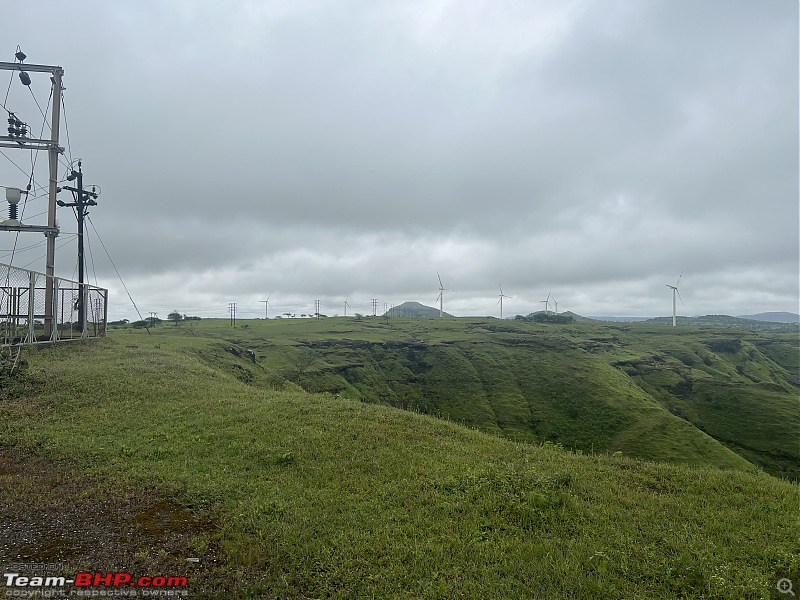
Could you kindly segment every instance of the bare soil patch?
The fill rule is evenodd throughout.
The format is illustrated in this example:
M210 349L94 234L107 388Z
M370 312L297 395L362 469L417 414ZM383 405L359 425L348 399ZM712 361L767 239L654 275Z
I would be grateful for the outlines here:
M152 491L120 489L77 472L70 465L47 460L13 447L0 447L0 566L8 573L10 568L24 576L47 575L74 576L76 572L127 572L135 576L187 576L189 598L233 597L230 593L236 586L218 560L214 542L215 523L209 516L196 514L172 500ZM51 565L48 569L32 565Z

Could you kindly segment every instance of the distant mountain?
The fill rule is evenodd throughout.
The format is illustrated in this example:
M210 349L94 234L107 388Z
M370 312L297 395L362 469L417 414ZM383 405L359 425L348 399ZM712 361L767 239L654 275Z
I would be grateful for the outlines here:
M384 315L390 316L401 317L430 318L439 318L440 314L438 308L427 306L417 302L405 302L387 311ZM442 316L445 317L453 318L453 315L443 311Z
M589 316L588 319L597 321L616 322L641 322L646 321L654 317L628 316Z
M800 324L796 322L790 323L773 322L723 315L707 315L703 316L693 317L677 316L677 326L704 327L718 327L742 329L752 331L758 331L795 332L800 329ZM671 325L673 317L669 317L658 317L644 321L647 323Z
M766 312L750 315L740 315L738 318L777 323L796 323L800 322L800 315L789 312Z

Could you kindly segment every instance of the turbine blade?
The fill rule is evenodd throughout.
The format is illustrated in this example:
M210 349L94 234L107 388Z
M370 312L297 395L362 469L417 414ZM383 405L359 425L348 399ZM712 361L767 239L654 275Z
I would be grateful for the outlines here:
M547 302L548 300L548 303L551 295L551 292L548 292Z
M437 270L437 275L440 285L440 289L444 288L443 287L442 281L440 275L438 271Z
M676 285L675 290L680 300L682 305L684 305L682 298L678 289Z

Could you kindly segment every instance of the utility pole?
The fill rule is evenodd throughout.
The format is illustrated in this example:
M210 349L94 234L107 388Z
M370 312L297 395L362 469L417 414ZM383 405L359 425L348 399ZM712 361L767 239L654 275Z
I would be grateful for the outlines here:
M233 302L229 303L228 307L230 314L230 318L231 326L235 327L236 315L236 302Z
M68 203L57 201L59 207L74 207L76 211L78 228L78 280L79 284L78 305L78 327L83 338L86 334L86 289L84 280L85 274L84 243L84 220L88 213L88 207L97 205L96 200L99 195L92 185L92 192L87 192L83 188L82 162L78 160L78 171L72 170L67 177L68 181L77 180L77 187L65 186L56 190L68 190L73 194L74 202Z

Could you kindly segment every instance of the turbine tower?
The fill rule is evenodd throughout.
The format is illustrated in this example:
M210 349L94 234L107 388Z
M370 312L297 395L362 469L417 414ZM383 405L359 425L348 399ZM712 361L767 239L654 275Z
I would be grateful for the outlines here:
M347 300L347 296L344 301L344 315L346 318L347 314L347 308L350 307L350 306Z
M265 319L268 319L268 308L272 305L268 302L271 296L271 292L268 296L267 300L260 300L259 302L265 303Z
M667 287L672 289L672 295L673 317L673 321L672 323L673 327L677 327L676 302L676 293L678 298L680 298L682 306L684 304L680 295L678 288L679 283L682 276L682 272L676 282L675 287L669 284L665 284Z
M502 286L499 284L500 293L499 295L500 315L501 321L503 318L503 298L508 298L513 299L513 297L504 294L502 290Z
M450 291L454 292L457 290L453 290L444 288L439 272L437 270L437 275L440 285L439 290L439 294L437 297L440 306L439 311L439 318L443 318L443 291Z
M551 294L552 293L548 292L548 296L546 300L540 301L541 302L545 304L545 310L546 316L549 316L549 311L548 306L549 308L549 302Z
M553 302L555 306L555 315L558 315L558 301L555 300L555 298L553 298Z

